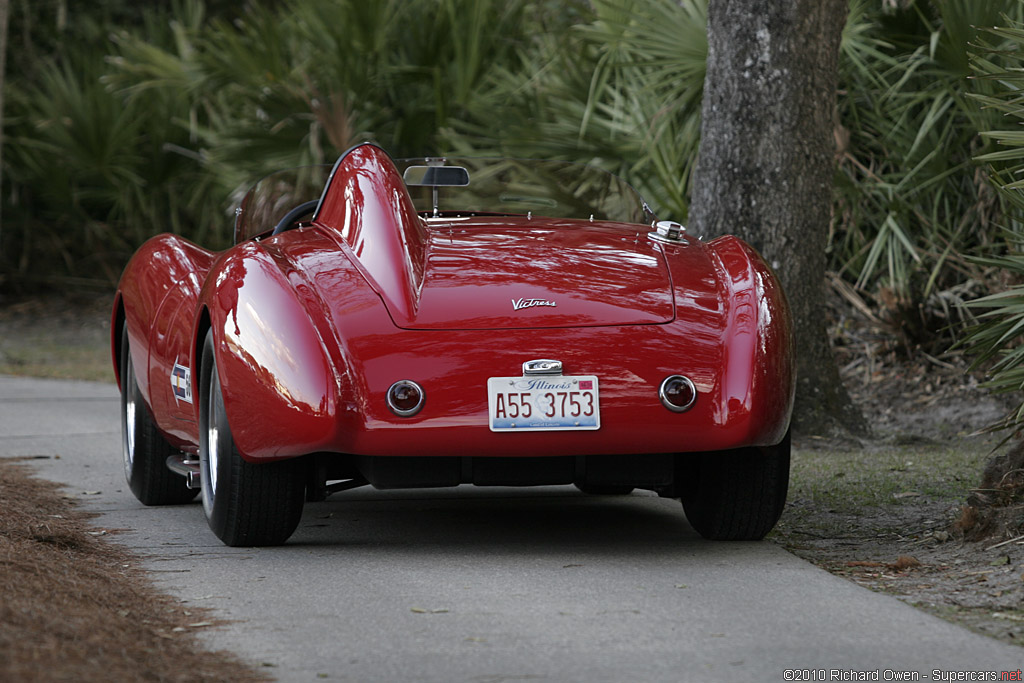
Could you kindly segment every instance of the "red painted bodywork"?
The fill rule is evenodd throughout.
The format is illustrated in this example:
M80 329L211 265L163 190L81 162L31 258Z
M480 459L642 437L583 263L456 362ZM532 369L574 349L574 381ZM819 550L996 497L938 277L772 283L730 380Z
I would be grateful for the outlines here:
M197 350L212 327L227 415L239 450L248 460L270 460L320 452L392 456L528 456L688 452L777 444L787 432L795 387L789 310L777 281L759 255L735 237L670 245L648 239L649 225L517 216L423 218L417 214L395 165L379 148L365 144L350 151L336 166L311 223L279 234L251 239L220 253L210 253L174 235L159 235L145 244L127 266L118 289L112 328L116 369L121 322L126 325L142 394L161 430L179 449L197 451L199 396L188 403L174 397L170 377L175 361L199 378ZM487 428L487 377L520 375L523 362L540 358L561 359L566 374L599 376L602 426L598 431L495 433ZM402 378L420 383L427 397L422 411L408 419L391 414L385 402L386 389ZM675 414L661 405L657 391L662 380L673 373L689 376L699 392L691 410ZM513 310L513 298L551 299L558 305Z

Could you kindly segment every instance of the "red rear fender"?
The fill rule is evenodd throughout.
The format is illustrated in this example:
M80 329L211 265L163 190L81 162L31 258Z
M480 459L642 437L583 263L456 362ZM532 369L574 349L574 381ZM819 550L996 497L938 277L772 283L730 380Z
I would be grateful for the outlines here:
M732 235L709 241L708 246L715 259L720 281L725 290L726 320L717 420L719 424L745 425L750 445L773 445L782 440L788 427L793 405L795 386L791 315L785 296L777 279L759 254L747 244Z
M274 261L258 244L249 242L232 249L216 264L200 296L202 304L208 309L214 341L219 376L225 400L225 408L235 441L242 455L264 458L285 457L314 451L323 447L333 432L337 379L325 357L323 343L307 311L297 298L292 285Z
M210 253L176 235L162 234L150 239L142 245L126 266L118 285L112 317L112 347L115 372L119 374L120 328L122 324L126 327L138 384L144 400L152 406L150 379L148 370L156 336L178 322L168 319L160 319L160 313L164 303L170 295L180 293L181 287L202 280L214 257Z

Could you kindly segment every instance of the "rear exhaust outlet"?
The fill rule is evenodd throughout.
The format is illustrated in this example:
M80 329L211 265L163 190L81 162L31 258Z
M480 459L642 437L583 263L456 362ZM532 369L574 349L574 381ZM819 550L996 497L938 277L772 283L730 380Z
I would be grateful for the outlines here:
M186 478L186 487L193 490L201 489L200 464L199 459L193 455L187 454L178 454L167 457L166 465L171 471L183 476Z

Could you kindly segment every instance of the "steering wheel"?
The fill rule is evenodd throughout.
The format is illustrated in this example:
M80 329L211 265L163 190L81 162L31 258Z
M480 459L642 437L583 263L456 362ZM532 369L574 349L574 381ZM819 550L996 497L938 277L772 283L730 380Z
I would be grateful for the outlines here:
M276 225L271 233L273 237L291 228L293 224L301 218L312 214L319 203L319 200L310 200L299 205L290 210Z

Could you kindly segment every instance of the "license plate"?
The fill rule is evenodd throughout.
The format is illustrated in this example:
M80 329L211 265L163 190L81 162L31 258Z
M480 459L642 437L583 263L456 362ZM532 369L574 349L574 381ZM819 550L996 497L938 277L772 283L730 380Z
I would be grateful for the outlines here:
M495 432L516 431L547 431L596 430L600 428L600 413L598 387L598 378L594 376L558 376L533 377L491 377L487 382L490 430Z

